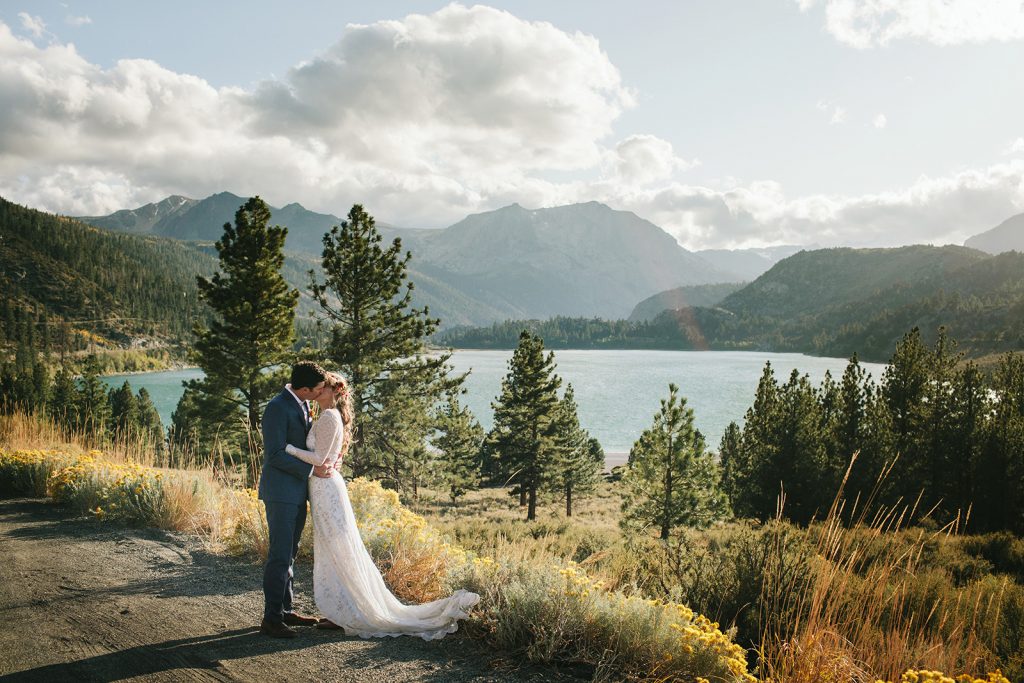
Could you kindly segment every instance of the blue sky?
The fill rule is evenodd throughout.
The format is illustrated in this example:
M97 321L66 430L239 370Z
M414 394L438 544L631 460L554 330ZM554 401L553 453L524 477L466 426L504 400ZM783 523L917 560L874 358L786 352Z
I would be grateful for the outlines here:
M718 0L698 2L499 2L478 6L430 2L307 2L291 8L278 3L7 2L0 10L0 98L6 112L0 139L0 195L39 208L82 216L133 207L177 193L199 198L224 189L342 215L356 201L387 223L434 228L516 201L531 208L595 199L650 219L691 248L755 246L784 243L883 246L919 242L958 242L1024 210L1024 14L1019 1Z

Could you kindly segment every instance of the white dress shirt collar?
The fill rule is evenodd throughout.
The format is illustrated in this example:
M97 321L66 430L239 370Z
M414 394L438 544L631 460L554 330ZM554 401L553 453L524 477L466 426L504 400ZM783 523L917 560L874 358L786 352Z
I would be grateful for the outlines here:
M301 409L303 409L304 415L309 415L309 407L307 402L299 398L294 392L290 383L285 385L285 388L293 397L299 404Z

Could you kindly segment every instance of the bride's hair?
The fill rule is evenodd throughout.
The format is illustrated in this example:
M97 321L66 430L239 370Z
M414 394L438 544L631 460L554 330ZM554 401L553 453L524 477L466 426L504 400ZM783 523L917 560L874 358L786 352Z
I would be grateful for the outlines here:
M354 431L354 410L347 380L341 375L330 371L325 378L326 385L333 391L335 399L335 406L341 414L344 426L344 440L341 454L343 458L347 453L351 444Z

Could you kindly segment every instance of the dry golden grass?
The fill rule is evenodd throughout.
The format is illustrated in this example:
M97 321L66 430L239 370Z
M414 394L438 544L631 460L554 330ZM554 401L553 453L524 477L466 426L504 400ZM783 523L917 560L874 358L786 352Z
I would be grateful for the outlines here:
M812 683L835 680L870 683L879 679L897 681L908 668L941 671L990 671L999 668L994 652L999 625L1000 595L978 593L973 599L967 589L950 589L944 575L930 576L923 550L928 543L957 534L959 518L933 533L920 529L903 531L917 512L913 506L879 509L869 518L863 512L849 525L843 523L843 502L841 488L825 520L809 529L817 557L811 582L767 587L787 598L777 613L762 614L765 625L761 646L761 676L780 683ZM778 579L769 571L764 578L766 585Z
M81 433L67 433L45 417L20 413L0 416L0 448L34 450L59 449L80 452L87 451L91 447L83 444L86 440Z
M812 548L812 561L801 581L779 573L767 562L758 580L764 593L783 597L764 602L760 646L760 677L779 683L898 680L906 670L981 671L997 669L994 641L1000 625L1001 589L992 582L955 588L944 569L930 566L927 550L956 542L956 525L935 531L907 527L914 510L888 510L846 526L839 496L827 519L803 531L780 522L776 528L803 537ZM565 588L561 576L541 578L524 568L558 567L573 559L593 587L590 602L617 590L634 597L659 584L664 598L672 598L669 571L640 583L644 573L667 568L664 560L638 556L637 546L658 553L658 542L630 547L617 524L621 501L616 485L602 482L594 494L577 500L573 517L566 517L561 499L541 499L537 522L526 523L524 511L505 489L485 489L468 494L453 505L442 492L424 491L414 507L432 526L480 558L492 558L511 573L501 579L482 579L479 588L505 607L487 613L481 624L502 647L534 642L532 656L543 662L579 648L607 647L609 635L573 635L589 617L580 616L579 592L563 594L564 607L554 611L547 597ZM215 547L257 558L265 556L268 539L262 505L213 454L190 454L183 459L184 469L166 470L167 460L143 443L127 441L104 447L104 459L126 470L136 466L161 470L159 501L146 521L162 528L200 533ZM408 543L394 533L374 552L390 586L403 599L416 603L436 598L451 588L445 566L447 550L413 538L422 528L410 528ZM0 449L55 449L84 456L94 446L84 434L65 433L40 416L0 416ZM646 602L640 599L628 609L642 608L628 631L648 640ZM705 534L708 548L721 547L738 525L727 525ZM536 640L527 630L540 618L562 636ZM610 632L621 640L623 602L607 613ZM311 525L307 525L299 554L308 558L312 546ZM600 671L606 665L602 655L595 660ZM780 539L779 556L787 552Z

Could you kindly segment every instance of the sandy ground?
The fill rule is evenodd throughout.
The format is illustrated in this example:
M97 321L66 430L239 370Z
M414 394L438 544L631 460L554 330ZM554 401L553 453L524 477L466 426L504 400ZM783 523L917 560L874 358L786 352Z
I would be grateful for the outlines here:
M258 622L262 612L261 566L207 553L196 538L146 529L131 529L70 516L46 501L31 499L0 499L0 681L347 681L400 683L406 681L580 681L569 672L521 665L513 656L497 653L458 633L433 643L411 638L365 640L303 627L298 638L278 641L258 634ZM297 570L298 609L314 614L310 587L311 566L302 566Z

